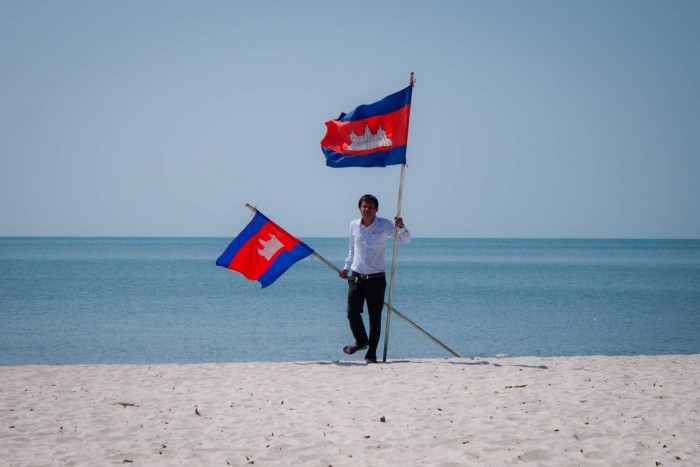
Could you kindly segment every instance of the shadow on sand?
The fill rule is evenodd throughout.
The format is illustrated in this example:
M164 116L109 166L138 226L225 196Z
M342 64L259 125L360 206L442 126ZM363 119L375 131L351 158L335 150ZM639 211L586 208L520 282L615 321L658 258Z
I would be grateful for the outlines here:
M528 365L520 364L492 363L486 360L470 361L457 361L450 359L445 360L439 360L453 365L478 366L491 365L495 367L503 367L508 366L543 370L550 369L545 365ZM303 366L310 365L330 365L343 367L368 366L368 364L362 361L347 361L336 360L332 361L306 362L297 362L294 364ZM408 363L415 364L428 364L434 362L426 360L425 361L415 360L390 360L384 363L381 360L370 365L383 365L404 364Z

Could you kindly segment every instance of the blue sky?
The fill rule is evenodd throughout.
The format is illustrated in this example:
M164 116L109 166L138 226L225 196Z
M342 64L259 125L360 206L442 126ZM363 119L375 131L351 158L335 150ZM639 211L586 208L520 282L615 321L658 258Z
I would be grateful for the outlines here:
M297 236L346 236L360 194L373 193L380 198L380 215L395 216L400 169L334 169L326 168L319 144L325 133L324 122L407 86L411 70L416 73L402 214L415 237L700 238L700 2L596 1L441 1L330 2L138 1L0 1L0 235L79 236L234 236L248 220L247 201Z

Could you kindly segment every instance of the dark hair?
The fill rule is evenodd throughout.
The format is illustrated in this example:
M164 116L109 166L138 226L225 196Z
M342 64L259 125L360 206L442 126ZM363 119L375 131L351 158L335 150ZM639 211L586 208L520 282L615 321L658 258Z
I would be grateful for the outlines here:
M374 204L376 209L378 209L379 205L379 203L378 199L374 196L370 194L366 194L362 196L358 202L358 208L360 208L362 204L363 201L367 201L375 203Z

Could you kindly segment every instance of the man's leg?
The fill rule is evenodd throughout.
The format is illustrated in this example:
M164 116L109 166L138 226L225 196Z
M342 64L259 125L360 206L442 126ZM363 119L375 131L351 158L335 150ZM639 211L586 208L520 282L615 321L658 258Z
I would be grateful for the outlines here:
M361 315L363 308L365 297L364 289L360 283L355 282L353 278L348 279L349 288L348 290L347 311L347 315L351 331L358 347L363 347L367 345L368 341L367 333Z
M366 360L377 360L376 352L380 338L381 330L381 324L382 312L384 305L384 299L386 287L386 281L385 277L381 277L366 282L366 288L365 292L367 303L369 323L369 347L365 357Z

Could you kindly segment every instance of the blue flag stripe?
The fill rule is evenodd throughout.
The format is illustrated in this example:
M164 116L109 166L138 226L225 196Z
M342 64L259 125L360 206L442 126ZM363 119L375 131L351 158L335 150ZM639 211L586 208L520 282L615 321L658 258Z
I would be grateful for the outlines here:
M411 103L412 91L412 86L407 87L375 103L358 106L357 108L337 120L343 122L359 120L386 114L396 111Z

